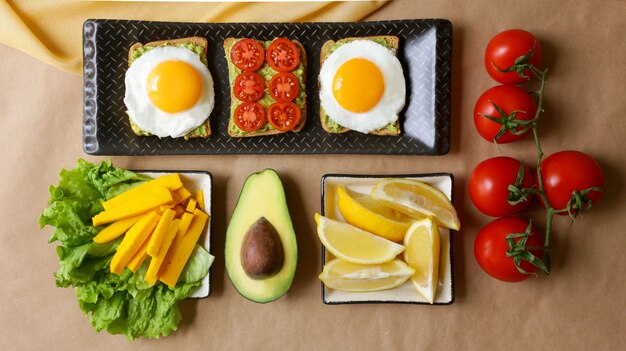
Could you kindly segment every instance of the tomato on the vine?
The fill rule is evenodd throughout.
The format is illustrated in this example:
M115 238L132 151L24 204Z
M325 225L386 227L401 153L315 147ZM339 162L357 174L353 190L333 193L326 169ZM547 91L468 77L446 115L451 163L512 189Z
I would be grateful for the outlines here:
M491 39L487 46L484 59L484 63L487 71L492 78L502 84L513 85L522 83L528 81L532 74L531 70L524 70L523 73L526 78L519 76L515 70L507 72L502 72L502 70L506 70L516 64L517 59L529 53L534 47L534 51L526 62L536 66L540 65L542 53L539 43L534 35L524 30L518 29L511 29L499 33Z
M483 161L477 165L470 176L469 189L470 197L475 207L483 213L490 216L498 217L510 215L523 211L530 203L530 198L515 205L510 205L508 202L509 193L508 186L515 183L519 170L523 163L513 158L501 156L488 159ZM523 176L520 188L530 188L533 184L533 178L528 168L523 165Z
M524 138L530 129L522 124L526 121L534 119L537 110L537 106L530 94L517 86L501 85L487 89L479 98L474 109L474 122L477 130L482 137L492 143L497 135L497 143L509 143ZM507 131L500 135L499 134L504 125L508 126L518 132L524 132L519 135ZM491 120L487 116L498 119L498 122Z
M600 188L604 188L604 175L599 165L594 159L582 152L573 150L568 150L555 153L549 156L542 161L540 165L545 194L551 206L556 210L565 209L570 201L574 192L580 192L593 187ZM591 190L586 194L582 195L593 204L599 201L602 195L602 191ZM584 201L581 205L583 210L588 206ZM568 212L562 212L558 214L564 215ZM536 180L538 184L538 178L536 175ZM578 211L582 209L572 209Z
M481 268L491 276L502 281L513 282L518 282L526 279L530 276L517 270L513 258L506 255L508 248L509 248L506 240L507 235L512 234L524 233L529 225L528 221L520 218L510 217L505 217L494 220L482 228L476 237L474 245L474 251L476 259ZM528 237L526 244L527 247L539 247L543 246L543 239L537 232L533 226L530 232L533 234ZM537 268L528 261L522 261L520 265L522 269L529 273L535 272ZM540 259L542 251L537 249L530 249L529 251ZM520 238L514 239L514 241L519 243Z

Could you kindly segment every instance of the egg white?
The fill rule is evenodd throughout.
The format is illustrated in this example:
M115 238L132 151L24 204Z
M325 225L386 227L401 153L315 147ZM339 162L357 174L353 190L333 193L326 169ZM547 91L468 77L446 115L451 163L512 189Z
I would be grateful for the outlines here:
M398 59L391 50L371 40L356 40L342 45L333 52L324 62L320 71L320 102L327 115L341 126L364 133L368 133L382 128L398 119L398 115L404 106L406 90L402 67ZM378 103L371 109L365 112L357 113L344 109L335 98L332 90L333 80L338 69L347 61L356 58L366 59L375 64L381 71L384 81L384 92Z
M142 130L150 133L159 137L181 137L195 129L205 121L213 109L215 103L212 77L207 66L203 64L197 54L185 48L168 46L154 48L142 55L134 61L126 72L125 81L126 90L124 100L129 115L134 123ZM173 113L165 112L153 104L148 94L148 79L150 72L159 64L168 60L183 61L192 66L199 72L202 79L202 94L194 106L184 111Z

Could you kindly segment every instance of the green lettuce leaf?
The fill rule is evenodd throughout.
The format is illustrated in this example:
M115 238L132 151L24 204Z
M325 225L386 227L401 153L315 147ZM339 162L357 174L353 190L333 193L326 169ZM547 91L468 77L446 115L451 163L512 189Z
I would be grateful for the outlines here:
M214 256L211 255L203 248L200 245L196 244L187 264L181 274L179 281L184 283L189 282L195 282L200 280L205 277L208 273L211 266L214 260Z
M123 169L114 167L110 161L105 161L98 165L80 159L72 170L61 170L59 184L49 188L50 195L49 206L39 218L40 228L48 225L56 227L48 242L59 242L57 249L60 267L54 274L58 287L74 287L80 308L88 317L95 331L105 330L112 334L123 334L130 340L140 337L156 338L167 335L176 330L181 319L178 302L190 296L208 273L214 257L197 244L176 287L172 289L160 282L152 286L143 279L150 260L143 263L135 274L126 268L120 276L109 272L109 263L122 238L106 244L95 243L91 240L103 227L91 226L91 218L104 209L101 203L151 178Z

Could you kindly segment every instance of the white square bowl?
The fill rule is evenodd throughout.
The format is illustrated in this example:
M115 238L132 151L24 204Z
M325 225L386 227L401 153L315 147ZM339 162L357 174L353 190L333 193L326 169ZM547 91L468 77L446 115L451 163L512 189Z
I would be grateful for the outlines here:
M352 192L368 195L373 187L382 179L393 178L415 179L430 185L441 191L451 200L453 195L453 176L448 173L437 173L433 174L375 175L326 174L322 177L321 188L321 213L328 218L346 222L339 211L337 205L336 189L341 183ZM399 287L387 290L371 292L346 292L328 288L322 282L322 299L325 304L383 303L429 304L418 292L409 280ZM454 303L453 259L451 242L452 234L450 229L440 228L440 266L438 287L434 302L437 305L445 305ZM334 258L332 254L322 247L322 265Z
M136 171L139 173L150 177L155 178L168 174L176 173L180 174L184 186L193 193L198 190L202 190L204 195L204 210L209 216L208 222L198 241L198 242L207 252L211 253L211 224L212 220L211 216L212 182L212 177L211 173L204 171ZM211 274L209 269L209 273L203 279L200 286L191 294L189 298L205 298L209 296L211 291L210 276Z

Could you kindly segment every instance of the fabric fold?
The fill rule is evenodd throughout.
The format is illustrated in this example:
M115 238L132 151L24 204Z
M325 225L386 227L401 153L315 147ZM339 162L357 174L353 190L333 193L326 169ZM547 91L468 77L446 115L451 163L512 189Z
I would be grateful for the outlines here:
M262 22L359 21L383 5L385 1L310 2L288 3L284 2L268 3L255 2L219 3L108 2L90 1L58 0L43 2L37 2L22 0L16 1L0 0L0 43L7 45L72 74L82 75L82 26L85 20L92 18L113 19L126 19L183 22Z

